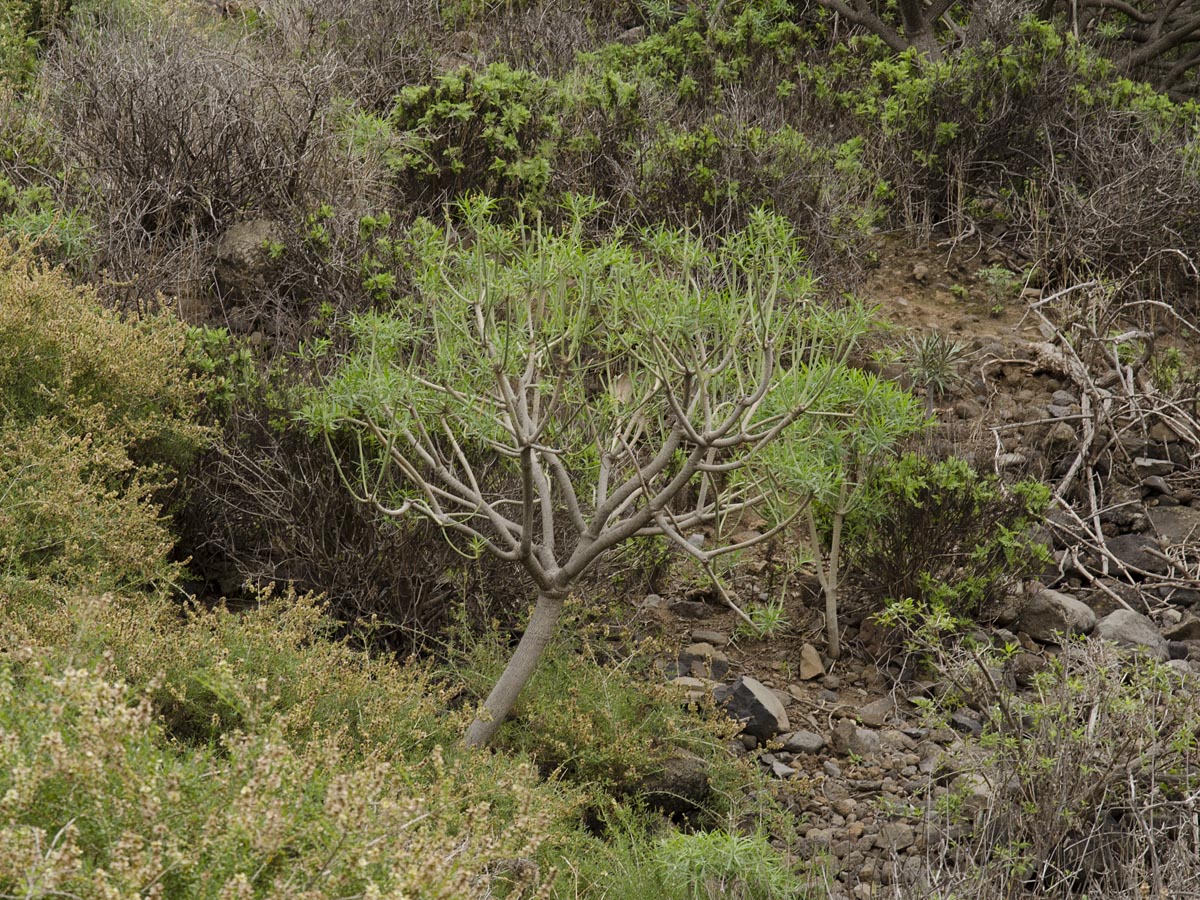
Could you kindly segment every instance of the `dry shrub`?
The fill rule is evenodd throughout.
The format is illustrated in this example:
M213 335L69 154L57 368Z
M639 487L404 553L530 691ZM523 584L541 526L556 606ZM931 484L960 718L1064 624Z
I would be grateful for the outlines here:
M258 38L281 53L293 55L330 72L332 90L340 97L366 109L383 110L402 87L430 79L439 45L447 39L441 27L440 4L433 0L262 0L255 5Z
M280 426L270 408L246 406L227 417L221 439L198 463L184 484L186 502L175 516L183 550L193 559L193 567L227 595L239 592L242 584L285 582L324 593L333 615L344 621L363 623L375 621L374 639L391 647L405 648L426 642L465 607L477 623L497 614L506 620L524 605L529 589L511 568L485 559L462 559L436 528L419 523L399 523L385 519L355 501L341 481L325 443L292 425Z
M263 52L225 31L200 29L172 19L142 23L134 15L115 12L98 22L83 21L60 38L41 69L41 88L49 115L60 133L68 179L80 193L79 200L99 229L97 265L106 270L110 285L127 299L147 302L159 290L176 296L202 294L213 289L209 255L214 237L243 217L284 215L320 187L338 180L324 126L331 77L326 68Z
M1200 782L1194 678L1145 659L1128 657L1110 644L1098 641L1070 646L1026 695L1015 695L980 673L977 661L960 681L973 680L982 693L976 702L991 711L980 754L960 760L962 792L942 813L948 817L945 839L931 848L929 878L939 897L968 893L985 900L1018 896L1130 898L1195 896L1200 889L1200 845L1196 832L1196 791Z

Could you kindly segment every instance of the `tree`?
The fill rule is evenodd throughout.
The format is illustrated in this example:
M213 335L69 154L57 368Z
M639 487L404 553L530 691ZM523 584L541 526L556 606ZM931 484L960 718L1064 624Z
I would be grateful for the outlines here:
M712 251L695 235L659 227L588 242L584 223L599 205L585 198L569 198L563 229L493 220L493 202L479 198L460 203L458 231L418 221L407 243L416 295L386 312L359 316L350 323L351 346L301 415L330 439L346 440L357 449L353 463L338 463L356 497L388 516L420 515L436 523L469 554L487 553L521 566L536 586L537 601L520 643L466 735L468 745L487 745L505 719L553 635L569 590L607 551L634 537L663 536L710 571L713 559L773 537L800 514L808 498L780 490L802 479L781 469L806 465L802 452L764 467L764 450L826 419L852 421L856 399L840 390L836 409L823 400L845 376L847 355L869 324L868 312L853 302L832 310L817 303L797 240L782 218L759 211L745 230L722 239ZM723 538L723 526L754 506L774 513L761 535L735 544ZM716 532L706 547L694 537L706 529Z

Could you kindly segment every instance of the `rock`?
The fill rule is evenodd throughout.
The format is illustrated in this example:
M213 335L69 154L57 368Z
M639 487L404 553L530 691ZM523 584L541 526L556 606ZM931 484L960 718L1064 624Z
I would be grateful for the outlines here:
M1151 525L1158 535L1170 546L1200 543L1200 509L1189 507L1154 507L1147 511Z
M1058 448L1072 445L1077 442L1078 438L1076 431L1070 424L1061 421L1054 424L1049 431L1046 438L1046 446L1053 448Z
M1056 391L1052 394L1051 401L1052 404L1069 408L1078 402L1076 396L1069 392L1061 389Z
M782 762L775 760L770 765L771 771L775 778L784 779L789 778L797 774L797 770L789 766Z
M698 643L707 643L717 648L725 647L729 642L729 637L725 634L718 631L706 629L695 629L691 634L692 641Z
M774 692L752 677L742 676L731 686L718 687L714 693L715 700L724 706L731 717L744 722L743 731L764 743L779 734L791 730L785 709Z
M876 837L876 846L883 850L903 851L915 843L915 834L913 829L909 824L902 822L892 822L884 825Z
M1168 426L1160 421L1152 425L1148 433L1150 439L1157 443L1171 444L1179 442L1179 436Z
M668 607L669 611L682 618L697 619L703 619L708 617L712 611L708 604L700 601L681 600L671 601Z
M1176 641L1167 641L1168 657L1172 660L1187 660L1190 655L1190 648L1188 642Z
M977 737L982 734L982 724L975 718L960 710L953 713L950 718L949 723L952 728L962 733Z
M1169 459L1163 459L1143 457L1137 457L1134 461L1135 470L1140 477L1155 476L1163 476L1171 474L1175 469L1175 464Z
M703 759L689 754L668 758L660 770L644 776L638 786L638 793L651 807L669 815L685 816L693 814L704 807L712 796L708 767Z
M815 754L821 751L826 745L825 738L815 733L807 731L798 731L782 735L783 749L792 753L802 753Z
M1169 656L1167 642L1149 618L1131 610L1119 609L1105 617L1096 625L1096 636L1111 641L1121 646L1138 649L1161 661L1167 660Z
M929 272L928 266L922 263L916 263L911 270L911 275L914 280L922 284L927 279Z
M1060 419L1066 419L1076 414L1075 408L1068 406L1061 406L1052 403L1046 407L1046 411L1051 418ZM1064 421L1058 424L1066 424Z
M1063 635L1089 634L1096 626L1096 618L1092 609L1075 597L1050 589L1043 589L1033 594L1018 618L1018 628L1034 639L1046 643L1058 642Z
M666 607L666 603L660 595L654 593L650 593L645 596L641 602L640 606L644 609L658 609Z
M1111 554L1124 565L1155 574L1165 575L1169 573L1170 564L1158 554L1160 547L1156 540L1146 535L1138 534L1122 534L1107 540L1107 547Z
M1154 475L1143 479L1141 483L1144 488L1151 492L1166 495L1171 494L1171 488L1162 476Z
M1200 641L1200 618L1187 611L1178 622L1163 630L1163 635L1166 639L1176 641Z
M1020 453L1010 452L1001 454L997 458L996 463L998 468L1005 469L1019 468L1027 463L1027 457Z
M974 400L968 399L958 401L954 405L954 410L957 417L964 420L973 420L982 417L983 413L983 408L981 404Z
M799 675L801 680L812 680L825 675L826 670L818 652L811 644L806 643L801 647Z
M835 761L831 760L825 760L822 765L822 769L825 775L832 779L840 779L842 776L842 771Z
M874 728L882 727L888 718L896 712L896 704L889 698L883 698L865 705L858 710L858 718L863 725Z
M862 757L870 757L879 753L882 747L881 737L876 732L866 728L859 727L850 719L842 719L835 727L832 734L832 744L834 751L843 754L852 754Z
M252 218L231 225L217 240L214 250L214 273L219 291L224 299L232 301L250 300L264 292L273 281L279 270L280 260L272 250L280 244L282 232L277 222L262 218Z
M718 680L728 673L730 666L729 660L725 653L714 648L712 644L699 642L690 645L681 652L676 660L679 674L709 679Z

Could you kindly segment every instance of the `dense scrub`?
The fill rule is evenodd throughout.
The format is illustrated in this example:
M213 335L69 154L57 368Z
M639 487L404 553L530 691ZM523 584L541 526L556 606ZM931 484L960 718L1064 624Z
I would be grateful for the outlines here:
M685 710L674 693L650 689L644 654L588 640L589 615L569 610L578 635L558 641L491 755L465 755L458 736L509 651L495 626L518 621L529 586L511 572L448 546L436 526L397 526L350 499L341 476L363 457L352 435L315 436L296 419L301 401L353 344L352 325L431 300L412 242L437 221L450 242L470 240L456 202L466 193L493 194L498 219L552 230L571 223L567 198L594 197L598 211L576 235L582 245L632 252L661 233L691 234L715 251L766 208L796 237L795 263L818 276L810 303L836 306L865 279L884 231L986 253L998 305L1027 286L1050 292L1091 279L1119 313L1089 311L1097 346L1110 332L1170 330L1175 312L1199 310L1200 108L1196 105L1194 34L1170 12L1156 25L1176 43L1139 42L1148 4L865 3L722 0L708 2L277 0L213 5L142 0L13 1L0 10L0 234L0 349L0 894L195 897L795 897L807 873L783 848L796 825L725 752L726 727ZM1044 491L1007 487L958 463L907 458L890 467L853 440L842 476L796 482L814 495L809 536L830 595L839 589L837 524L852 582L913 610L987 618L1012 580L1046 561L1027 531L1044 507ZM991 835L1020 858L1006 871L976 859L976 884L1033 878L1038 864L1075 865L1054 834L1082 816L1125 808L1124 784L1100 783L1093 808L1040 816L1029 804L1095 762L1060 710L1090 705L1113 719L1111 750L1146 739L1154 723L1122 722L1123 711L1167 692L1153 671L1127 691L1107 659L1047 678L1051 706L1015 710L1034 724L1027 741L990 724L989 778L1006 787ZM682 758L703 769L709 793L662 818L663 792L647 786ZM613 563L626 590L645 588L672 562L662 547L638 543ZM912 397L887 385L888 397L913 426ZM927 366L928 410L948 386ZM1192 765L1190 722L1171 761ZM244 613L208 607L218 594L237 598ZM386 653L416 648L427 656L402 664ZM893 437L891 419L855 438Z

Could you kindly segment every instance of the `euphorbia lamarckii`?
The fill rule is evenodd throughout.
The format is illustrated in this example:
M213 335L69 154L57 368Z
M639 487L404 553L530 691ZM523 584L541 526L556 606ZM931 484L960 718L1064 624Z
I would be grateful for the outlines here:
M359 499L389 516L423 515L471 553L488 553L522 567L536 588L537 600L522 639L466 734L467 745L490 743L553 638L568 593L606 552L635 537L662 536L710 570L712 559L770 538L804 509L806 495L781 496L780 484L800 482L773 467L805 465L806 453L764 454L763 448L791 440L802 446L806 421L853 416L853 402L828 408L823 399L843 374L846 354L867 325L866 313L853 303L831 311L812 300L812 282L789 227L776 216L759 212L745 230L711 243L690 233L660 229L587 240L584 228L596 204L573 197L561 228L496 222L486 198L462 202L454 229L417 222L406 245L414 291L385 313L364 314L350 323L351 347L302 411L305 419L328 436L344 480ZM734 544L722 539L723 525L752 507L773 519L753 537ZM703 530L715 535L701 546L688 538Z

